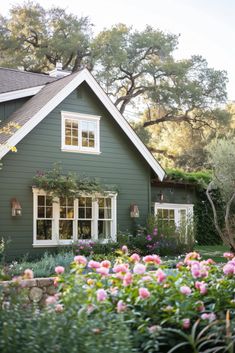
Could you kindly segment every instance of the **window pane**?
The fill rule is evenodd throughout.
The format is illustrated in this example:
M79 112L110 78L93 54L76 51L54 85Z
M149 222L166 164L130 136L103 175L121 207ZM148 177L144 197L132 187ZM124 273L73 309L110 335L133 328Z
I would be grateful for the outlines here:
M60 198L60 206L66 206L66 198Z
M78 238L81 239L91 239L91 221L83 221L79 220L78 223Z
M43 207L38 207L38 218L45 218L45 212L44 214L45 208Z
M59 238L62 239L72 239L73 235L73 221L65 220L60 220L59 223Z
M169 217L172 219L174 219L174 211L175 210L171 209L169 211Z
M52 207L46 207L46 218L52 218Z
M92 208L86 208L86 218L92 218Z
M46 205L48 206L52 206L52 204L53 198L48 196L46 198Z
M72 141L70 136L68 137L66 136L65 140L65 144L68 145L72 145Z
M98 221L98 238L101 239L107 239L111 237L111 221Z
M99 208L99 219L101 219L105 218L104 215L104 208Z
M66 218L74 218L74 209L70 207L68 208L67 209L67 214Z
M38 196L38 206L44 206L45 204L45 196Z
M51 240L52 238L52 221L50 220L37 220L37 240Z
M85 208L80 208L79 211L78 217L81 218L85 218Z
M87 197L86 200L86 206L88 207L92 207L92 198L91 197Z
M82 146L85 147L89 147L89 143L88 139L83 137L82 140Z
M60 207L60 218L66 218L66 208L64 207Z
M111 198L106 198L104 199L105 205L105 207L107 207L111 208Z
M78 146L78 138L74 138L73 136L72 141L72 143L70 143L74 146Z
M89 142L89 147L93 147L91 148L95 147L95 143L93 139L90 139Z
M162 215L163 219L168 219L168 210L167 209L163 209L162 211Z
M99 207L104 207L104 198L100 198L99 197L98 202Z

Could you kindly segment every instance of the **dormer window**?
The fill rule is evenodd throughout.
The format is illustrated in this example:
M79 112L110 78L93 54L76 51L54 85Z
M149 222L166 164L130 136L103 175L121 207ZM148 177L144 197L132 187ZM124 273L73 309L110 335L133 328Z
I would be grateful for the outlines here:
M91 115L75 113L71 112L62 112L62 149L63 151L87 153L100 153L100 139L99 137L100 133L99 129L100 117Z

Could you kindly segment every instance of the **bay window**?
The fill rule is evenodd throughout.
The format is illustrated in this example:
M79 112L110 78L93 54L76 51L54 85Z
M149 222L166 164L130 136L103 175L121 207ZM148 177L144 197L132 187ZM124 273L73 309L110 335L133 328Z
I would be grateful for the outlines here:
M116 241L116 194L109 193L107 196L93 197L89 195L78 197L77 199L69 198L53 198L45 193L44 191L33 188L34 204L34 237L33 246L52 246L69 244L80 239L89 241L89 240L105 242L112 241Z

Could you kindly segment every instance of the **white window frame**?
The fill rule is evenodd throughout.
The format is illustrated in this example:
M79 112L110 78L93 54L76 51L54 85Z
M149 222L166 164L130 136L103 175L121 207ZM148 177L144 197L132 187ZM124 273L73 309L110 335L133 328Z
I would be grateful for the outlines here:
M178 227L180 226L180 212L181 210L185 210L186 212L186 219L189 220L193 215L193 209L194 205L192 204L184 204L166 203L154 203L154 215L157 216L157 211L160 209L174 210L175 222L175 226Z
M67 152L83 153L90 154L100 154L100 120L100 116L86 114L82 114L74 112L61 111L61 150ZM95 142L94 147L86 147L82 146L82 130L78 126L78 146L68 145L65 144L65 120L67 119L76 121L80 125L83 121L88 122L95 122L96 126L95 133Z
M89 242L91 241L105 243L112 241L113 242L117 242L117 193L109 192L107 191L105 195L97 195L93 198L92 203L92 235L91 239L83 240ZM52 240L37 240L37 208L38 196L51 196L43 190L35 188L33 188L33 247L46 247L62 245L69 245L79 240L77 237L78 223L78 199L74 199L74 218L69 220L73 220L73 235L72 239L59 239L59 231L60 209L60 204L58 198L53 198L53 204L52 235ZM99 211L98 206L98 201L97 201L99 197L103 198L111 198L111 210L112 214L111 225L111 234L109 239L98 239L98 215ZM92 195L81 195L81 197L92 197Z

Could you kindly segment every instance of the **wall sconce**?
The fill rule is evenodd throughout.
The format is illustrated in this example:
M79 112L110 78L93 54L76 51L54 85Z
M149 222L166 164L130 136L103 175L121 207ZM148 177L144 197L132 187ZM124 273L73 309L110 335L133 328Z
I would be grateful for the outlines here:
M159 201L162 202L164 201L164 196L161 190L159 194L158 193L159 199Z
M138 205L134 204L133 203L130 207L130 217L133 218L138 218L139 216L139 212Z
M14 197L11 201L12 216L14 217L17 216L21 216L22 214L22 208L20 202L15 198Z

